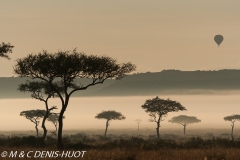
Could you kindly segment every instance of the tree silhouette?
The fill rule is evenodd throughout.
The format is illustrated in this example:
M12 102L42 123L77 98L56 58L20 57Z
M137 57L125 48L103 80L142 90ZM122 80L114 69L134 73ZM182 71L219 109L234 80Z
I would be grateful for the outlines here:
M15 47L10 44L11 43L6 43L2 42L0 45L0 57L3 57L9 59L11 58L9 56L8 53L12 53L12 48Z
M55 92L51 90L50 86L46 82L42 81L41 82L37 81L28 81L24 84L20 84L18 88L18 90L25 93L25 92L29 92L31 93L31 97L33 98L41 101L44 102L46 110L43 112L41 112L42 116L43 114L42 127L44 131L43 138L43 142L46 138L47 134L47 129L45 125L45 122L47 118L48 118L51 113L52 109L53 110L58 108L55 106L51 106L53 107L49 108L48 103L49 98L54 97L54 94ZM59 90L61 89L58 86Z
M52 90L56 92L61 101L61 110L59 116L58 139L58 148L63 149L62 135L63 123L62 119L65 111L66 111L71 95L76 91L85 90L91 86L103 83L107 79L116 79L118 80L124 78L125 74L134 71L136 67L132 63L128 63L118 64L115 59L105 56L85 55L87 54L77 52L75 48L74 50L70 51L58 51L57 53L51 54L46 51L45 50L37 54L30 54L24 58L17 59L14 68L14 72L22 77L28 77L32 78L39 79L48 83ZM89 79L88 83L82 83L78 84L75 80L76 78L80 78ZM62 94L57 87L53 84L56 83L64 89L64 94Z
M38 136L38 126L40 121L40 117L41 118L43 117L41 113L45 112L45 110L29 110L25 111L22 111L20 114L20 116L22 116L29 120L35 124L36 134L37 138Z
M51 133L54 135L57 135L57 127L58 123L59 115L55 113L51 113L47 119L48 121L52 122L55 128L55 131ZM63 116L63 120L65 117L66 116Z
M231 135L232 140L234 140L233 132L234 128L234 124L235 122L240 120L240 115L236 114L232 114L234 115L224 117L223 119L226 121L230 121L232 123L231 126L232 126Z
M97 116L95 116L95 118L100 119L106 119L107 121L106 120L106 125L105 134L104 134L106 138L106 136L107 130L110 125L110 121L113 120L124 120L126 117L119 112L117 112L113 110L108 110L110 111L102 111L102 112L97 114Z
M143 120L140 119L136 119L135 121L138 125L138 130L139 132L139 128L140 122Z
M156 122L157 126L156 130L157 134L157 138L160 138L159 130L160 128L160 122L163 121L163 117L166 117L169 112L174 112L186 110L179 102L173 101L169 99L166 100L158 98L158 96L155 98L146 100L146 102L141 106L145 111L145 112L149 113L150 118L149 121L152 122Z
M197 117L192 116L180 115L175 117L174 117L170 120L169 121L169 122L174 123L176 123L182 125L184 128L184 136L186 132L186 127L188 124L197 123L201 122L201 120L197 119Z

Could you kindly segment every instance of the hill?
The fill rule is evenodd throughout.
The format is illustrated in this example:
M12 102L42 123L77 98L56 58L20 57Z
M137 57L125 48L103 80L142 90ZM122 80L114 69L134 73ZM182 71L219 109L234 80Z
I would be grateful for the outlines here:
M112 80L108 80L102 84L91 87L87 90L74 93L73 96L130 96L147 95L170 94L210 94L214 92L231 91L237 92L240 91L240 70L230 70L208 71L191 71L169 70L162 70L164 71L149 73L151 72L143 73L139 73L127 76L119 81ZM3 76L0 80L0 98L29 98L31 94L24 94L18 91L17 90L18 85L25 82L28 78L11 77L7 78ZM76 81L79 83L87 83L87 79L77 79Z

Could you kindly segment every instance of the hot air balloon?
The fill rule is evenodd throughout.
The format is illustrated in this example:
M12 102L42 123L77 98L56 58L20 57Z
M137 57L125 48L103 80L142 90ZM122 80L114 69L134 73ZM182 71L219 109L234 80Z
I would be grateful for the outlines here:
M216 35L214 38L215 42L219 45L218 46L222 43L223 39L223 36L221 35Z

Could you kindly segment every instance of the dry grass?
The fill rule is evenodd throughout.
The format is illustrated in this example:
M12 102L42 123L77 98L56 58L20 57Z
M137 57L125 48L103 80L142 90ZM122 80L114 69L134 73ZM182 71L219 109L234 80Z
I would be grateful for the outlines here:
M162 137L169 137L173 136L173 140L161 139L159 142L155 139L148 139L148 136L143 135L144 138L131 137L130 135L114 135L108 140L103 139L103 137L99 137L95 135L91 134L85 134L81 133L83 134L78 134L66 137L65 142L66 151L80 151L84 150L88 152L86 152L83 158L34 158L37 160L50 160L54 159L65 160L77 159L90 160L240 160L240 138L233 142L228 139L219 138L205 139L198 137L183 137L179 136L169 135L162 134ZM10 152L11 151L23 151L26 153L33 150L33 154L37 151L56 151L56 140L52 139L48 139L47 144L42 147L37 148L35 144L37 141L36 137L31 136L25 137L19 137L12 136L0 139L0 154L4 151ZM0 155L0 160L10 159L14 160L18 159L25 160L34 159L32 158L27 158L25 155L25 158L2 158ZM88 141L93 139L91 138L95 138L95 141Z
M207 157L208 160L239 160L240 158L240 150L238 149L228 149L218 148L214 148L212 149L192 149L188 150L184 149L161 149L148 151L142 150L133 149L129 150L125 150L117 149L105 151L88 151L88 153L85 158L88 160L100 159L103 160L203 160Z
M86 152L83 158L57 158L58 159L69 159L69 160L73 159L96 160L204 160L207 156L207 160L239 160L240 158L240 149L231 149L222 148L200 149L164 149L148 150L150 151L135 148L129 149L125 149L115 148L117 149L103 150L95 150L91 149ZM9 151L7 152L14 151L25 151L25 153L32 150L35 151L39 150L38 149L26 148L0 148L1 152L4 151ZM26 158L0 158L1 159L14 159L29 160L29 158L24 157ZM47 160L56 159L56 158L36 158L36 160ZM53 151L53 149L47 148L43 149L39 149L42 151Z

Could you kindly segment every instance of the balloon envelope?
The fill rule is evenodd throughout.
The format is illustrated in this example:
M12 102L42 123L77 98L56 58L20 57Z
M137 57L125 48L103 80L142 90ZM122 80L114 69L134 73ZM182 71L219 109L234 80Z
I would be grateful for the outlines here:
M223 40L223 36L221 35L216 35L214 38L215 42L219 45L221 44Z

